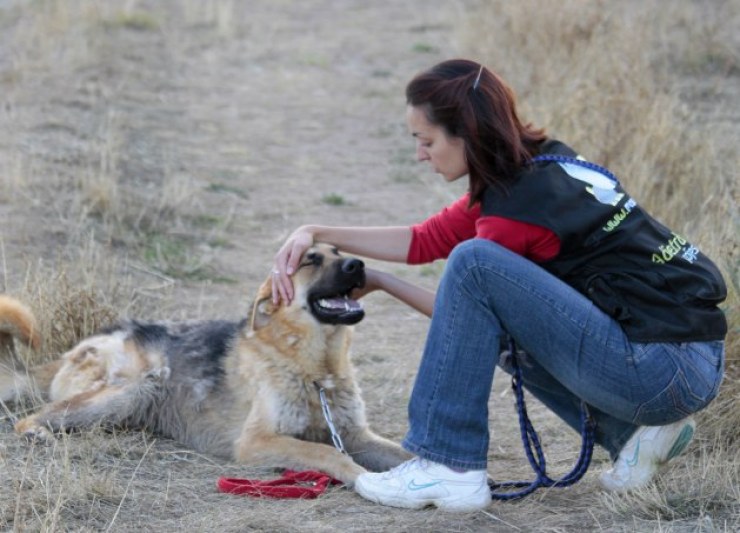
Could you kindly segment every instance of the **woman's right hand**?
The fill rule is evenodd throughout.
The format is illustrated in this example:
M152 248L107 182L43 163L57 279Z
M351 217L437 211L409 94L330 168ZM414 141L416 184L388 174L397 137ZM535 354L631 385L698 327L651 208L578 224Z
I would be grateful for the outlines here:
M385 289L383 281L385 277L390 275L381 271L369 268L365 268L365 284L360 288L356 288L351 291L350 296L353 299L359 299L372 292Z
M365 268L366 280L364 287L352 290L351 298L358 299L363 297L369 293L377 290L381 290L394 297L425 315L431 318L434 304L435 293L427 289L412 284L401 279L390 273L369 268Z
M281 300L288 306L294 297L294 289L291 278L292 275L296 270L303 255L314 243L314 237L311 231L307 227L303 226L294 231L278 251L274 258L272 273L272 295L273 303L277 305Z

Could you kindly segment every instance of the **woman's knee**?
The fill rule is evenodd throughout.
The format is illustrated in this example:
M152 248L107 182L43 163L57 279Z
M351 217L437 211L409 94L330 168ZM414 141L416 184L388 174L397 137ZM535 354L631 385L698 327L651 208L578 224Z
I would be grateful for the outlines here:
M495 242L486 239L474 238L462 242L455 247L450 254L447 261L446 275L466 275L470 273L480 273L483 266L486 271L501 269L506 270L510 267L517 272L521 272L522 263L525 259Z
M474 238L462 242L454 247L448 258L448 263L454 267L463 266L472 266L485 263L489 264L493 257L508 251L495 242L479 238Z
M448 258L443 278L443 283L457 283L457 281L464 279L470 281L471 277L469 274L476 272L485 260L481 258L485 257L485 248L495 243L481 239L470 239L459 244L453 249ZM478 278L474 274L472 278Z

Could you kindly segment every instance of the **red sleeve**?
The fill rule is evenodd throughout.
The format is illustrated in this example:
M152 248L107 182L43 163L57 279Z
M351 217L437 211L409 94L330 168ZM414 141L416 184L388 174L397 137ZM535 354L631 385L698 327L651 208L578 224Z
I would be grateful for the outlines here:
M496 242L510 250L535 262L542 262L552 259L558 255L560 248L560 239L550 230L543 227L502 217L492 216L480 217L476 222L476 237L488 239Z
M492 216L480 217L480 203L468 208L469 194L462 197L436 214L419 224L412 226L412 237L407 258L407 264L419 264L447 258L454 247L462 241L475 237L487 239L496 242L510 250L535 262L542 262L555 258L560 250L560 239L550 230L543 227L502 217Z
M479 203L468 209L469 194L466 194L459 199L436 214L419 224L412 226L412 237L407 258L407 264L417 264L428 263L438 259L446 258L455 246L461 242L476 236L476 221L480 216L480 208Z

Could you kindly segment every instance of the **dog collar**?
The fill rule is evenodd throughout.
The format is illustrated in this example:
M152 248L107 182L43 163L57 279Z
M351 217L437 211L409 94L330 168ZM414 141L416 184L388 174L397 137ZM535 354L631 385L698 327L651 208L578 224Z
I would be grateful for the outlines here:
M318 392L324 418L330 431L333 444L337 450L343 454L348 455L344 447L340 434L336 429L333 420L330 407L326 398L325 388L316 381L313 382Z

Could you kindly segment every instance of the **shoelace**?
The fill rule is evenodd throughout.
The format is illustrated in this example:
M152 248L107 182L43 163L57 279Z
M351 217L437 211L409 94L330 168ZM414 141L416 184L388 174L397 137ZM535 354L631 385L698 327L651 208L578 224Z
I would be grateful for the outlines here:
M383 475L383 479L388 479L394 477L403 473L415 466L418 465L422 466L425 461L423 458L417 457L400 464L394 467L387 471Z

